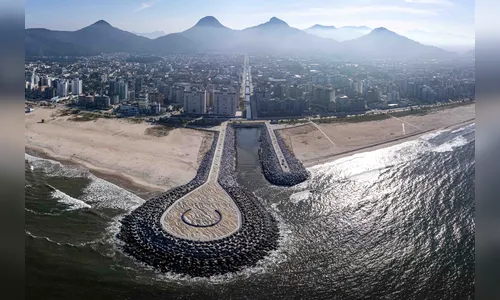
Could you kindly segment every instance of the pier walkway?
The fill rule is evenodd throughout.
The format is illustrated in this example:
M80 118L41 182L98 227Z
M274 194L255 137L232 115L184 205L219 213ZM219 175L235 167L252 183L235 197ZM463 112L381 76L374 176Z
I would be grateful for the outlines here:
M273 131L269 123L270 122L265 122L265 126L268 132L271 139L274 150L278 158L281 167L284 173L285 172L290 172L289 166L287 161L277 141L277 139L274 130Z
M161 218L161 222L163 229L173 236L184 239L199 241L210 241L224 238L234 233L240 229L242 220L239 208L223 188L219 185L218 180L220 169L221 160L224 144L227 123L223 123L220 132L209 175L207 181L202 185L179 199L170 206L163 214Z

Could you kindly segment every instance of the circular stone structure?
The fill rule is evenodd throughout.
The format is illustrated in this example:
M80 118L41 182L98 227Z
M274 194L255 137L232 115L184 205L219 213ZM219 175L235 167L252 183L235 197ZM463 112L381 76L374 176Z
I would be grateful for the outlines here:
M218 218L216 222L209 224L203 224L205 225L200 224L196 224L192 223L186 218L186 214L192 210L190 209L187 210L187 211L182 214L181 218L184 223L190 226L197 227L207 228L208 227L213 227L220 223L221 220L222 222L222 214L217 210L213 210L218 214Z
M186 185L174 188L147 201L122 220L122 225L118 236L123 242L123 250L128 254L145 263L165 272L172 272L196 276L209 276L238 271L245 267L254 265L272 250L277 248L279 233L277 223L273 216L267 211L254 194L237 183L235 167L235 139L233 127L223 124L220 134L216 131L212 146L201 162L196 177Z

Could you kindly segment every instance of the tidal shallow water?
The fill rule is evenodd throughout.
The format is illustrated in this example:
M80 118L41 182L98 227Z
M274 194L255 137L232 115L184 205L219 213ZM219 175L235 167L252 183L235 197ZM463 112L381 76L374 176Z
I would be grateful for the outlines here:
M171 299L306 299L474 299L474 243L475 223L474 142L475 124L453 131L442 131L391 147L342 158L330 163L310 168L312 179L292 188L273 187L263 178L258 161L258 128L237 130L239 182L255 193L280 222L281 239L279 249L255 266L238 273L204 279L157 273L122 254L115 235L118 231L120 218L142 203L143 199L115 185L94 176L81 167L65 165L26 154L25 183L26 205L26 294L28 299Z

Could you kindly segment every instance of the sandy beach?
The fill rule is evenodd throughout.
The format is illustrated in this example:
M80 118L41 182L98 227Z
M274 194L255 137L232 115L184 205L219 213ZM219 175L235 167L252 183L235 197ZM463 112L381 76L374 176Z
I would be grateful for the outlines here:
M424 115L414 115L387 119L379 121L372 121L353 123L306 124L283 129L278 131L284 138L288 147L292 150L298 159L307 167L330 161L337 158L359 152L368 151L417 138L423 134L449 127L459 127L469 123L473 123L475 118L475 103L467 105L432 111Z
M149 191L163 191L189 182L195 175L201 159L212 143L213 134L208 131L184 128L171 130L162 134L150 134L152 126L146 123L135 123L125 119L109 119L101 118L90 121L71 121L69 116L59 116L60 110L41 107L30 113L25 114L25 148L41 153L48 158L79 164L97 173L99 177L105 176L123 179ZM346 155L373 150L417 138L423 134L449 127L459 127L475 121L475 104L461 106L433 111L425 115L415 115L376 121L353 123L307 124L285 128L278 131L299 160L307 167L331 161Z
M41 107L30 113L25 114L25 148L37 151L52 159L73 162L103 174L122 177L152 191L163 191L188 182L195 176L200 159L208 149L212 141L213 134L207 131L196 130L184 128L171 130L165 135L153 135L146 132L154 126L144 123L134 123L124 119L109 119L101 118L90 121L71 121L69 116L59 116L60 110ZM43 123L39 122L44 119Z

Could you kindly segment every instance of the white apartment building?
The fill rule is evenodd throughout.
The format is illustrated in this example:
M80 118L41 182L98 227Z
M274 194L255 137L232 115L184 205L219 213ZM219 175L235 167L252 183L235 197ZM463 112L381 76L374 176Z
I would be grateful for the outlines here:
M354 81L352 82L351 83L351 88L356 92L359 94L363 94L363 88L364 86L363 81Z
M185 90L184 93L184 114L191 114L197 115L206 113L206 101L207 99L206 94L206 90Z
M118 83L119 96L119 100L122 101L128 100L128 84L122 80Z
M68 82L65 80L59 80L57 86L57 96L64 97L68 96Z
M326 102L335 102L336 96L335 89L329 89L325 91L326 96L327 100Z
M83 93L82 88L82 80L79 80L79 78L74 78L76 79L73 79L71 84L72 88L72 94L75 95L79 95Z
M238 93L235 91L230 91L224 90L226 91L213 91L213 102L214 114L218 115L231 117L235 116L238 105Z

